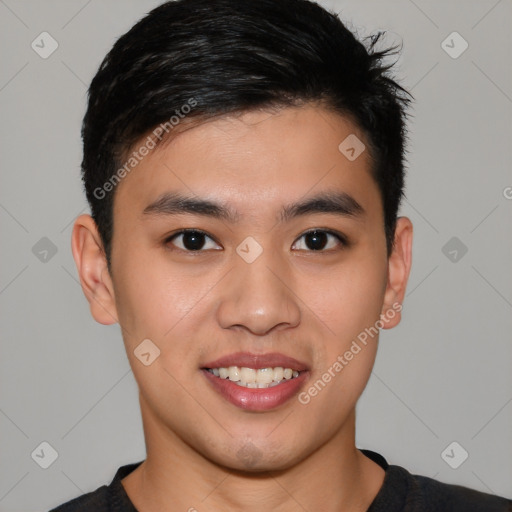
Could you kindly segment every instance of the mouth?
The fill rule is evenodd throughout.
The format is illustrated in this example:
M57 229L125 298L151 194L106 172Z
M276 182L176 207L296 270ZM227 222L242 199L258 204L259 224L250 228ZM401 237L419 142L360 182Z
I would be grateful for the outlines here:
M231 367L207 368L206 370L215 376L232 382L239 386L252 389L265 389L279 385L283 382L299 377L300 372L291 368L275 367L271 367L256 369L247 367L229 366Z
M200 368L202 372L215 391L232 404L242 409L252 411L267 411L282 405L298 393L309 375L309 370L305 364L281 354L273 354L257 355L246 353L237 353L208 363Z

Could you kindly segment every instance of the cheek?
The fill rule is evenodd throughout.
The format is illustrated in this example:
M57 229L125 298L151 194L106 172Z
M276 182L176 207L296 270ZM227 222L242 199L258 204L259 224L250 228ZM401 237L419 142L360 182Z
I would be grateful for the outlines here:
M196 396L196 383L191 371L198 354L192 350L193 337L202 323L201 316L208 301L208 291L212 286L209 279L194 278L160 264L138 266L133 259L127 265L118 264L116 295L118 304L119 321L123 327L123 337L127 352L139 389L150 409L165 417L165 421L177 430L180 422L175 419L169 411L181 410L183 417L196 417L204 415L204 411L190 398ZM158 349L151 347L149 351L152 362L146 366L135 353L142 340L150 339Z
M385 264L362 258L357 262L333 267L326 272L303 276L300 297L307 297L306 304L323 326L322 330L331 338L345 343L355 337L366 328L372 326L379 318L384 297L387 268Z
M354 406L369 379L376 355L379 331L376 325L379 319L384 295L387 267L384 261L370 255L353 260L350 265L340 265L325 276L318 276L304 283L304 290L308 290L308 304L313 312L318 329L318 340L316 354L318 370L313 374L304 399L314 401L319 409L324 409L331 419L343 415Z
M192 317L201 309L197 307L208 293L217 276L209 272L194 276L177 268L160 261L149 264L144 261L140 264L133 258L128 261L121 261L117 268L115 285L116 293L116 301L120 321L128 330L136 332L138 336L154 338L163 342L170 337L183 319Z

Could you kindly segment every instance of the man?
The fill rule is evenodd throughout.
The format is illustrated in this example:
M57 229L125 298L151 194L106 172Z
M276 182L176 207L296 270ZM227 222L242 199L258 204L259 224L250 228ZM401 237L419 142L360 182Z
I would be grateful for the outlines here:
M397 214L403 192L405 124L409 95L390 77L383 61L393 50L376 51L377 37L365 48L339 20L318 5L305 0L180 0L159 6L116 42L92 82L83 129L83 179L92 214L79 216L73 230L72 247L82 286L95 320L105 325L119 322L130 363L137 382L147 450L146 460L120 468L111 484L54 509L59 512L84 510L107 511L330 511L511 510L512 501L411 474L403 468L388 464L381 455L355 447L355 406L369 379L376 354L379 330L393 328L399 321L411 264L412 224Z

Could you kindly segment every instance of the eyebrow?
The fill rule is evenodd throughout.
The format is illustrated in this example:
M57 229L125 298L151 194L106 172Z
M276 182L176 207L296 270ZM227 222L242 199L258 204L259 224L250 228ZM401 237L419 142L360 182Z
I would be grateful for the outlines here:
M239 222L240 214L228 206L207 199L203 199L192 196L187 196L174 192L169 192L162 195L143 210L143 216L164 216L184 214L192 214L210 217L234 223ZM335 214L340 216L358 218L364 216L366 210L351 196L344 192L324 192L311 197L284 206L279 215L280 222L286 222L294 218L310 214L321 213Z

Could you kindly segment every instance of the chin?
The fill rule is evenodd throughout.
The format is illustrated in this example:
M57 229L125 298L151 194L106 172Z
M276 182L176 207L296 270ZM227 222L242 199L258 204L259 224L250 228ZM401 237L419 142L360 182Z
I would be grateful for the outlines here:
M244 441L235 446L231 446L222 454L217 453L211 454L209 458L216 464L227 468L231 470L253 473L258 473L284 470L294 465L298 461L297 453L290 453L281 446L277 452L270 446L257 447L252 441ZM226 453L230 454L226 458Z

